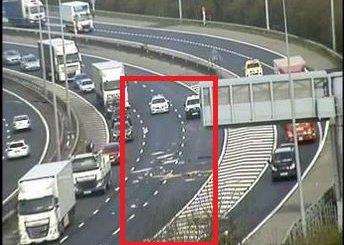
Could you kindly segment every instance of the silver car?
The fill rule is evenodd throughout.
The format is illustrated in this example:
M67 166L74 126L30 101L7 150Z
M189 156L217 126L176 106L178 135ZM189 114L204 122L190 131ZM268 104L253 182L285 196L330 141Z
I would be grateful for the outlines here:
M24 71L32 71L39 70L40 68L40 63L38 58L33 54L29 54L27 55L23 55L20 62L20 68Z
M21 54L16 50L8 50L3 53L3 63L7 65L16 65L20 63L21 59Z

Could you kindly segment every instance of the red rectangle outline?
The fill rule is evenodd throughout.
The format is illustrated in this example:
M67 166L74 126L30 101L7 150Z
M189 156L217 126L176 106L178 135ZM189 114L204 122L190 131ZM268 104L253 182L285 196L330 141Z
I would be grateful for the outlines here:
M120 153L119 180L119 245L140 245L144 244L149 245L158 245L162 244L167 245L183 244L188 245L204 245L209 244L214 245L218 245L219 224L218 217L218 152L218 77L214 75L196 76L170 76L148 75L141 76L120 76L120 101L119 105L120 137L119 135ZM136 241L134 242L126 241L126 219L125 180L126 176L125 161L125 136L125 120L126 116L125 99L125 84L133 81L142 82L176 82L180 81L195 82L200 82L211 81L213 86L212 94L213 100L212 99L213 110L212 119L213 123L212 138L212 162L213 184L213 193L212 204L213 208L212 217L212 239L207 242L195 242L191 241L185 242L144 242Z

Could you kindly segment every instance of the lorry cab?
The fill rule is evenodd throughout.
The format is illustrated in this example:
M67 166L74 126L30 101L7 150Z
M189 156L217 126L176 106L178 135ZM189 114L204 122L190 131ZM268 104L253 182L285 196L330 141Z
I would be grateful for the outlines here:
M13 23L15 26L26 27L37 27L40 19L44 25L46 18L44 7L40 0L13 0L11 1L3 1L6 16L9 22Z
M22 177L18 182L18 227L20 238L20 244L42 243L41 242L57 240L72 221L75 210L76 201L73 187L72 174L72 167L69 161L62 161L45 164L37 164Z
M99 154L87 153L71 156L70 160L72 164L74 185L75 187L75 191L78 196L85 195L97 192L103 192L110 187L111 181L111 166L109 163L109 156L105 154Z
M93 22L93 18L90 11L89 3L85 2L77 1L74 1L70 2L66 2L61 4L61 9L62 17L63 21L66 26L67 30L74 32L74 27L77 32L89 32L93 30L94 29Z
M262 66L259 60L257 59L250 59L245 62L245 76L247 77L257 75L263 75L263 71Z
M288 143L284 143L286 144L281 144L274 152L272 156L271 161L269 161L269 164L272 171L272 181L275 181L281 179L294 179L297 177L296 166L295 155L295 151L294 144Z

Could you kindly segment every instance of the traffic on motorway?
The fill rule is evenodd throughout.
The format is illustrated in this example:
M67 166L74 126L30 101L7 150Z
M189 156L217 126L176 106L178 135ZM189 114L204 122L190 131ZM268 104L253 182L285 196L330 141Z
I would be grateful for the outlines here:
M2 61L5 68L39 77L46 77L48 83L63 86L68 83L70 92L78 96L98 110L106 122L109 136L107 142L98 142L92 138L83 138L82 149L56 161L39 163L36 155L39 141L42 137L42 122L37 122L37 116L17 106L12 107L11 113L3 114L3 129L13 132L17 136L5 138L3 152L4 170L7 180L13 171L16 175L2 200L14 196L17 204L15 208L17 219L10 218L11 226L3 222L15 234L5 242L11 244L51 243L56 244L119 244L119 189L120 137L124 137L126 144L126 159L127 239L135 241L151 239L173 220L200 192L211 176L212 128L202 126L202 102L199 94L186 85L148 82L126 84L124 97L126 112L124 136L120 135L119 110L119 81L121 76L141 74L157 74L152 71L123 63L120 57L114 57L110 60L81 53L77 40L58 37L49 38L43 37L33 45L5 42ZM285 122L277 123L277 130L269 160L265 164L266 168L253 183L241 193L252 195L251 200L257 200L257 206L248 207L242 202L226 216L237 220L247 219L247 228L251 230L284 198L313 159L324 133L324 122L306 118L293 123ZM69 1L61 4L60 8L64 31L77 34L82 33L110 37L114 37L130 41L137 40L185 52L188 45L194 45L196 35L181 33L178 40L172 39L173 33L154 29L149 36L138 28L113 26L113 32L103 32L111 25L94 23L89 2ZM289 60L274 53L265 53L257 59L253 50L246 50L247 54L237 59L224 48L206 47L191 47L187 52L198 57L213 59L206 48L221 50L221 59L215 61L221 66L247 78L263 76L273 73L278 75L307 72L306 61L299 55L292 56ZM45 8L40 0L16 0L4 2L6 17L11 25L22 28L48 29L49 25L56 31L57 27L50 24ZM254 164L253 160L238 165L240 174L234 173L240 180L245 180L245 167ZM223 127L220 132L220 150L226 149L225 134L231 127ZM28 161L31 168L24 168L16 163ZM180 40L189 40L188 44L179 45ZM255 153L260 154L258 141L257 145ZM233 152L232 158L242 157ZM157 41L157 37L169 37L162 40ZM199 239L209 235L205 232ZM252 216L259 217L252 222ZM89 127L82 130L95 130ZM226 183L226 179L222 177L221 181ZM203 37L206 43L209 38ZM248 232L239 235L244 237Z

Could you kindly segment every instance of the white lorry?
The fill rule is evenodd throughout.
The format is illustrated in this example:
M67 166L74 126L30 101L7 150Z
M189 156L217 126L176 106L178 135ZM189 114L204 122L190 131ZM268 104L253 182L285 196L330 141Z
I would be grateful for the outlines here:
M93 63L91 70L91 76L92 80L95 85L95 91L97 98L105 108L106 112L110 113L114 110L113 107L117 105L116 101L118 102L120 91L119 84L120 76L125 76L124 66L123 63L115 61L107 61L105 62ZM130 107L128 100L127 86L125 89L125 103L126 109Z
M72 164L68 161L58 162L36 165L18 181L18 223L20 238L20 244L25 244L36 243L55 240L59 238L67 226L71 223L74 213L76 203L72 173Z
M96 192L105 192L110 187L111 183L111 178L112 176L110 158L108 154L100 154L86 153L77 155L71 157L70 160L72 164L73 172L73 179L75 187L75 192L77 196L90 194Z
M304 59L300 56L291 56L290 59L290 71L291 73L304 72L306 71L306 63ZM273 61L274 69L275 74L287 74L288 72L288 62L287 58L282 58L280 59L276 59Z
M21 27L38 27L39 21L41 19L43 25L46 21L46 17L43 5L40 0L4 0L3 3L3 12L9 23L11 23L16 26Z
M69 31L73 32L77 31L78 32L89 32L93 30L94 29L93 22L93 18L90 11L89 3L78 1L74 1L70 2L66 2L61 4L61 7L62 19L66 29Z
M74 41L65 39L64 42L66 58L66 68L67 78L70 78L81 73L81 69L82 63L81 56L77 47ZM64 82L66 79L64 71L64 66L63 47L61 38L51 39L52 49L52 56L53 64L55 75L55 79L59 82ZM39 40L38 45L39 56L41 63L41 65L45 65L46 70L48 78L51 78L52 74L51 68L50 51L50 40L48 39L41 42ZM43 45L44 60L44 64L42 64L42 60L41 45Z

